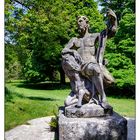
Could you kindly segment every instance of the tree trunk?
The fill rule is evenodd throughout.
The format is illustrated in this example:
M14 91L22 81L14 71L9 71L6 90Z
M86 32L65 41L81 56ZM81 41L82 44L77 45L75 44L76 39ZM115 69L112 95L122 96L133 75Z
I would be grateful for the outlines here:
M61 65L60 70L60 83L62 84L66 84L65 78L65 74L63 69Z

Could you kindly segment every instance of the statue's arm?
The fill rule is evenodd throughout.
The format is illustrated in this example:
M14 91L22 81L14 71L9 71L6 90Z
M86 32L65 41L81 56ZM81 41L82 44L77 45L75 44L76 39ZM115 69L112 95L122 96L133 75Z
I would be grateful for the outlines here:
M109 9L107 13L108 20L107 23L107 28L100 33L99 38L99 46L97 50L96 57L97 61L101 66L103 63L103 58L106 45L106 40L109 38L113 37L115 34L117 30L117 18L115 13L110 9Z
M99 39L100 33L94 33L93 35L95 39L95 44L96 46L97 42L99 42Z
M66 54L67 53L73 54L75 51L75 50L71 48L75 45L76 38L71 38L73 39L69 39L71 40L67 43L62 51L62 55Z

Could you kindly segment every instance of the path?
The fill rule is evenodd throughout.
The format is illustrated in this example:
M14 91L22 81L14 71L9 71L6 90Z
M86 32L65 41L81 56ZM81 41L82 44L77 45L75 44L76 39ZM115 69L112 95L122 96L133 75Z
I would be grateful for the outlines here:
M27 122L28 123L14 128L9 131L8 130L5 134L5 140L54 140L54 136L55 134L54 132L50 132L49 129L50 128L48 123L50 122L51 118L52 117L44 117L42 118L34 119Z

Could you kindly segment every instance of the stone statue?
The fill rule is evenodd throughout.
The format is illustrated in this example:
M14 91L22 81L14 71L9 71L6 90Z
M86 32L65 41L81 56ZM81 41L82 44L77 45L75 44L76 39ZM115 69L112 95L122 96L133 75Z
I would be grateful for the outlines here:
M79 16L77 19L78 28L79 36L77 37L73 37L68 43L62 51L62 66L64 70L66 75L68 76L70 80L71 88L72 89L69 95L66 99L65 102L65 106L77 105L76 106L77 108L81 107L83 103L94 103L99 105L104 108L108 108L110 106L107 102L106 95L104 89L104 85L106 85L110 84L114 82L114 79L105 66L106 62L103 57L104 55L105 48L106 42L107 39L112 37L115 35L117 27L117 19L115 14L110 8L107 13L108 19L107 28L100 33L89 33L89 22L87 17L85 16ZM97 41L99 45L97 49L95 47Z
M88 30L89 29L88 18L85 16L78 16L77 21L78 26L79 36L71 39L62 51L62 66L64 70L66 75L69 77L71 86L71 91L69 95L65 101L65 107L60 107L59 110L58 124L59 128L59 139L64 140L72 139L73 140L117 140L127 140L127 120L115 112L114 112L112 107L107 103L106 95L104 90L104 86L106 86L114 82L114 79L105 66L107 62L104 58L104 53L107 39L112 37L115 35L117 27L117 19L115 14L110 8L107 13L108 19L107 28L100 33L89 33ZM95 46L98 46L96 50ZM98 44L95 43L98 42Z

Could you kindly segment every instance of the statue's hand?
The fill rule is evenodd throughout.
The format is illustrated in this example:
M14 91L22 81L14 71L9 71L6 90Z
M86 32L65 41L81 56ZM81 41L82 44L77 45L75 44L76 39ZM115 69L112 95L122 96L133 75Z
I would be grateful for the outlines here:
M110 9L108 9L107 14L107 15L109 18L110 19L117 19L116 14Z
M107 14L108 19L107 24L107 30L111 31L110 34L110 35L107 36L110 37L108 36L113 37L115 34L117 30L117 17L115 13L110 9L108 9Z
M78 52L76 51L74 51L74 57L76 61L80 64L82 64L82 59Z

